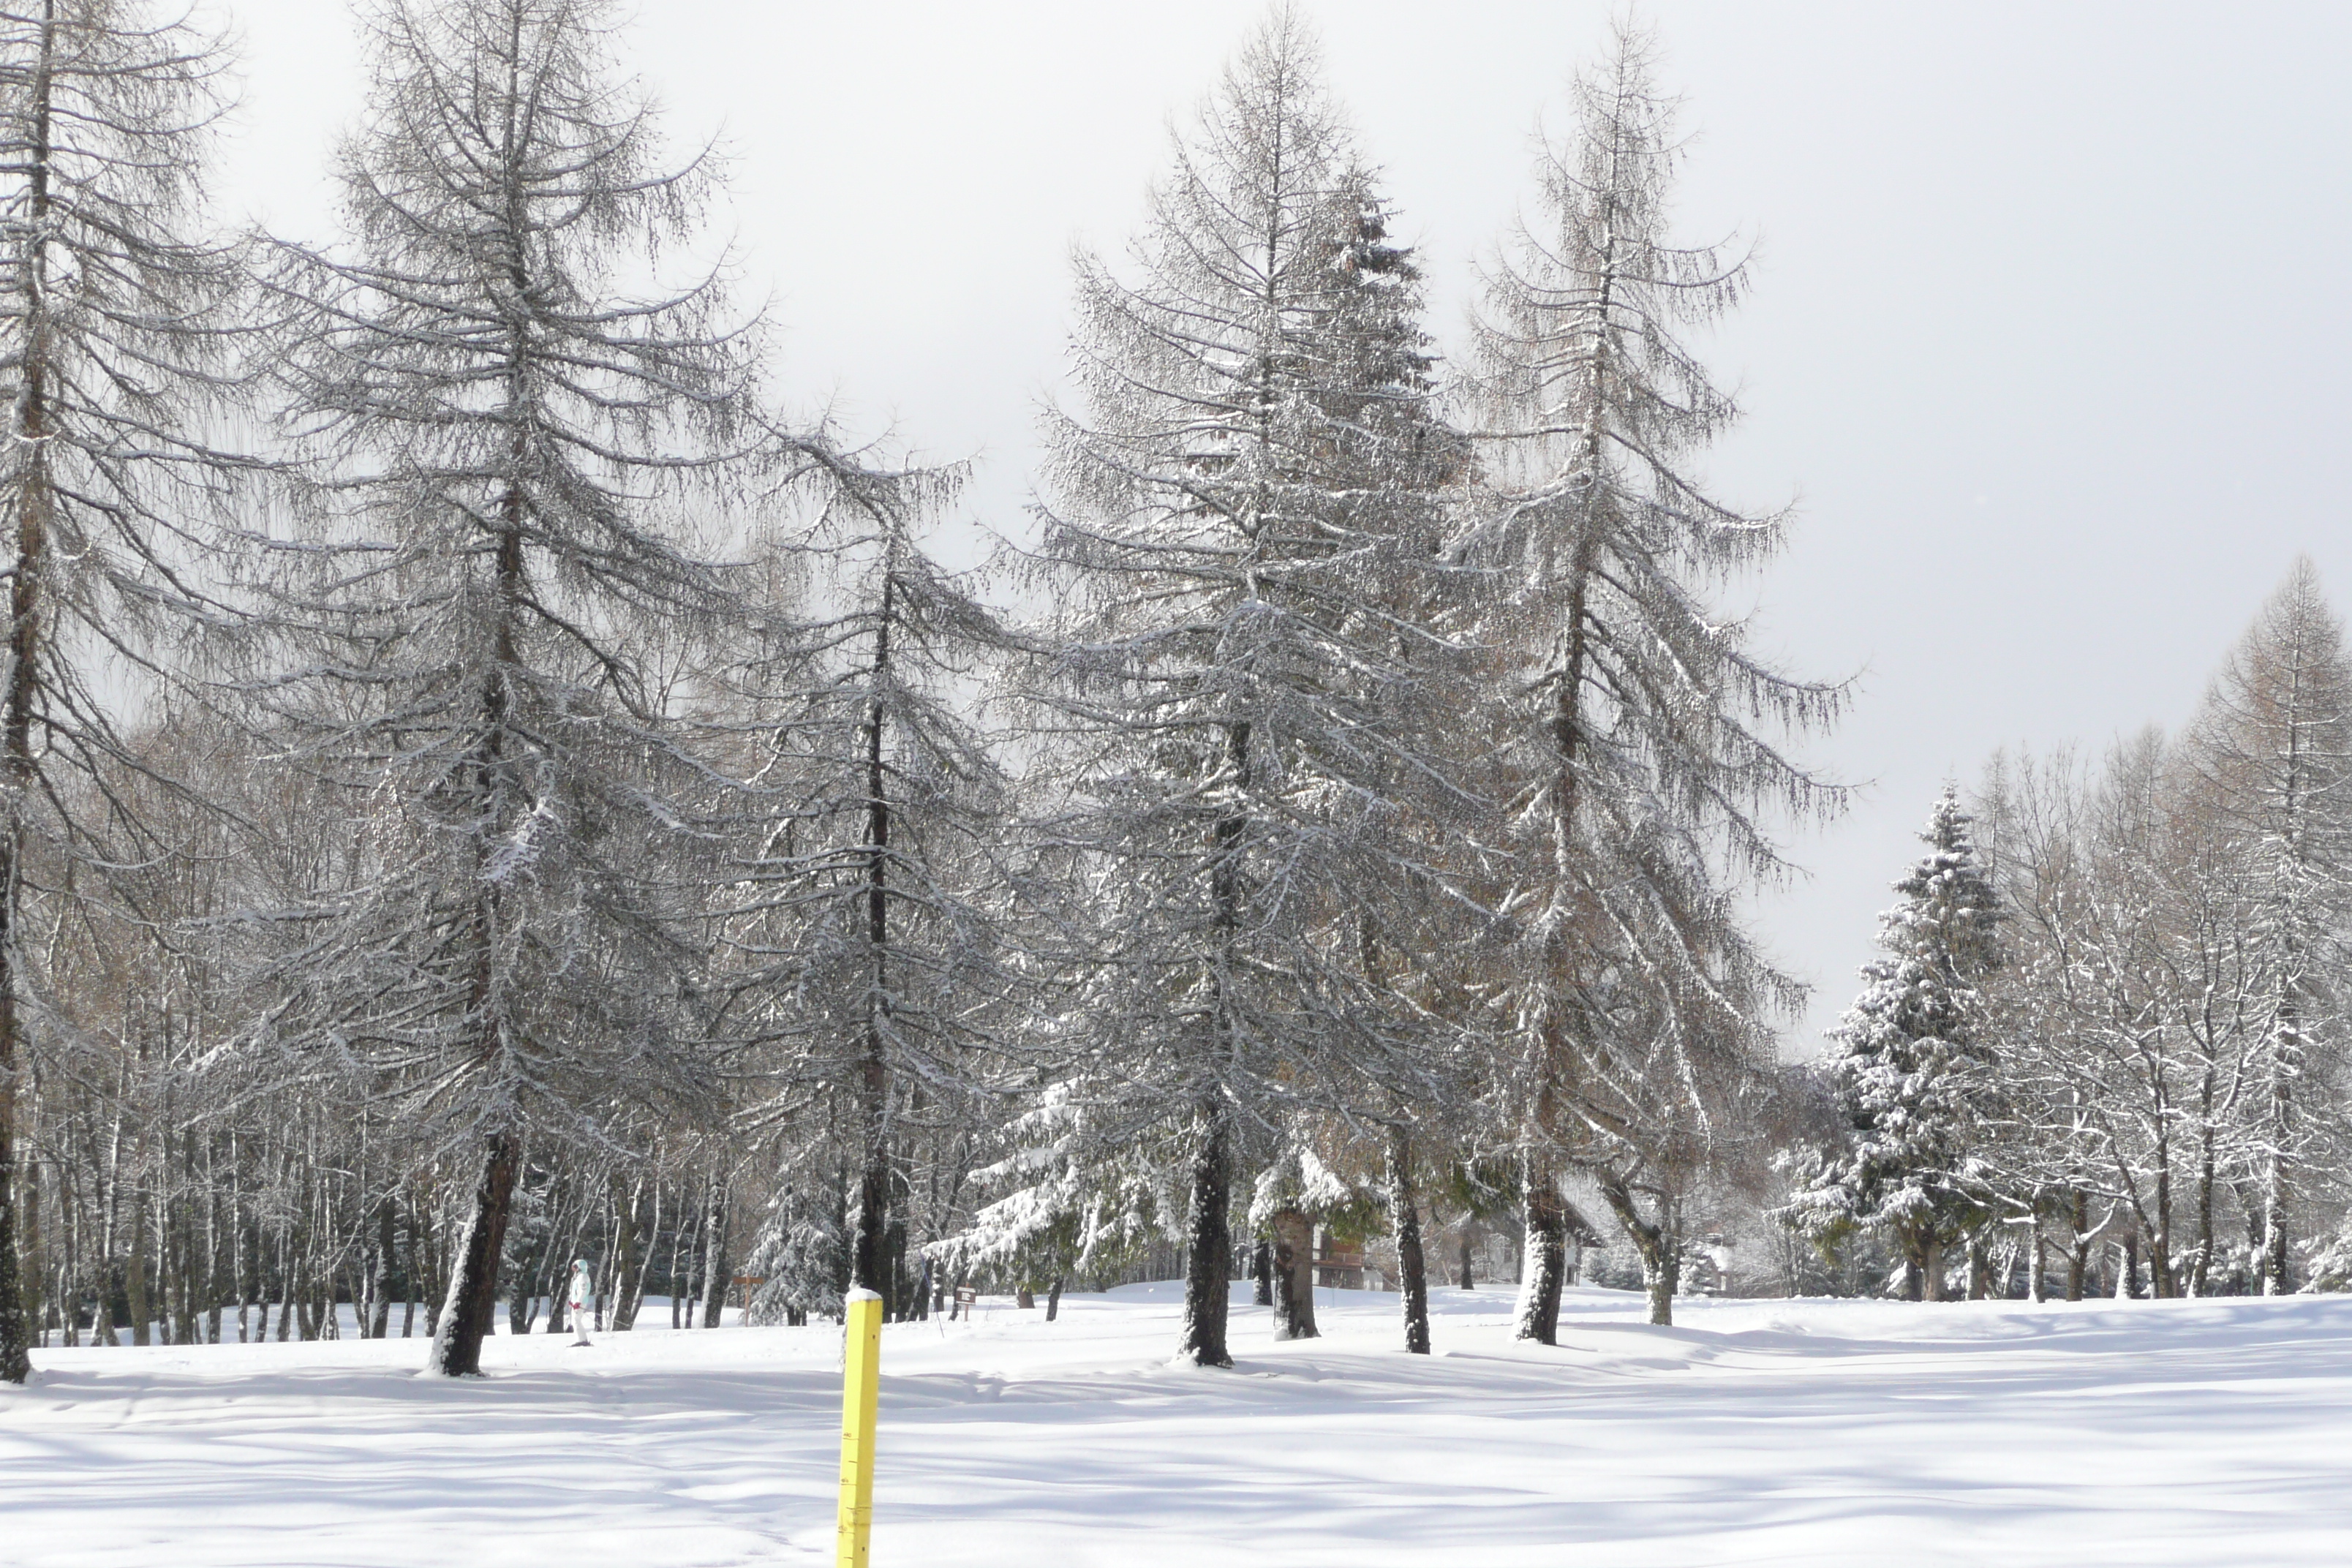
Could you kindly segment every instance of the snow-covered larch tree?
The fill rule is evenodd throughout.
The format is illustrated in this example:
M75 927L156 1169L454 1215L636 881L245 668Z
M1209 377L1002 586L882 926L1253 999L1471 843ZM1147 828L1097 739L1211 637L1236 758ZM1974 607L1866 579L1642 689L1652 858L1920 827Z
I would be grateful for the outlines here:
M14 1096L41 994L36 950L22 939L26 897L50 877L55 858L105 861L148 860L158 846L107 792L72 783L127 759L119 704L187 668L187 658L158 658L158 637L224 626L234 618L204 572L226 477L242 466L213 445L235 347L251 320L235 309L245 268L241 251L204 238L204 183L226 61L217 43L175 10L127 0L34 0L0 8L0 364L6 377L8 438L0 458L0 506L6 516L7 655L0 672L0 1379L21 1383L29 1370L14 1210ZM94 809L68 821L61 808L75 799Z
M785 605L774 636L720 679L754 768L732 798L747 837L719 902L721 985L730 998L750 1118L803 1152L793 1180L810 1186L837 1161L849 1168L847 1284L893 1296L883 1261L884 1238L905 1173L893 1167L896 1147L913 1130L948 1126L1011 1054L1003 1000L1018 984L1008 953L1009 889L1014 885L1012 784L964 709L1013 639L964 581L934 563L914 533L909 510L949 477L844 469L801 562L814 574L805 601Z
M1362 953L1424 952L1415 922L1453 903L1408 821L1452 790L1428 721L1453 650L1399 578L1437 570L1431 497L1446 443L1406 362L1423 352L1403 329L1414 297L1378 245L1381 208L1320 77L1317 45L1297 12L1273 10L1181 138L1126 271L1082 255L1074 368L1084 407L1052 421L1045 563L1063 592L1056 654L1034 688L1045 717L1047 772L1066 797L1044 814L1046 850L1069 869L1092 934L1055 1038L1071 1067L1062 1084L1120 1165L1148 1148L1176 1174L1188 1270L1180 1354L1202 1365L1229 1365L1225 1317L1235 1163L1244 1143L1275 1146L1289 1108L1338 1103L1373 1088L1411 1097L1426 1020Z
M2257 1271L2265 1295L2290 1291L2290 1226L2297 1164L2336 1117L2323 1086L2345 1066L2345 963L2352 934L2352 663L2311 561L2299 558L2216 676L2186 741L2200 803L2233 841L2245 889L2247 934L2265 954L2267 981L2258 1052L2261 1107L2251 1136L2259 1146Z
M285 248L278 289L301 310L301 331L282 358L290 433L317 456L320 519L285 547L278 601L301 657L261 689L292 759L336 784L362 832L340 884L326 890L288 971L300 984L273 1028L287 1045L343 1054L402 1094L422 1142L474 1172L429 1365L450 1376L477 1373L526 1138L592 1138L620 1105L696 1102L714 1081L696 1042L698 947L681 922L706 912L690 859L709 840L686 829L709 775L681 751L662 663L728 609L728 583L695 542L751 484L745 467L771 440L757 410L752 328L730 320L716 274L677 291L643 292L656 250L690 239L709 178L700 165L665 166L646 104L616 73L615 8L601 0L382 1L362 14L374 79L362 123L336 160L351 235L344 249Z
M1892 1237L1906 1263L1906 1295L1942 1300L1944 1249L1984 1206L1987 1171L1976 1150L1998 1092L1995 1044L1985 1028L1984 981L2001 963L1996 930L2002 916L1994 889L1974 851L1969 815L1949 788L1937 800L1923 838L1930 851L1895 886L1903 900L1882 916L1878 942L1885 954L1864 967L1866 986L1833 1031L1830 1071L1853 1129L1854 1145L1791 1205L1807 1229L1824 1236L1845 1225L1880 1229Z
M1685 1145L1717 1111L1696 1089L1769 1056L1772 1017L1795 1006L1801 989L1763 958L1741 924L1736 895L1753 881L1786 874L1769 817L1832 812L1842 795L1790 759L1782 737L1828 723L1843 701L1843 688L1793 679L1746 651L1743 624L1717 613L1707 593L1776 552L1785 519L1744 514L1707 496L1689 463L1738 414L1684 339L1740 296L1747 267L1717 247L1672 244L1666 206L1683 150L1675 129L1677 102L1657 89L1650 37L1621 29L1606 60L1573 81L1571 128L1545 147L1536 208L1486 279L1465 396L1486 494L1457 555L1492 574L1484 636L1505 660L1495 726L1504 737L1519 854L1506 904L1520 934L1504 982L1514 1044L1504 1073L1522 1172L1528 1251L1518 1334L1551 1343L1565 1264L1562 1163L1621 1157L1643 1163L1646 1103L1663 1114L1664 1142Z

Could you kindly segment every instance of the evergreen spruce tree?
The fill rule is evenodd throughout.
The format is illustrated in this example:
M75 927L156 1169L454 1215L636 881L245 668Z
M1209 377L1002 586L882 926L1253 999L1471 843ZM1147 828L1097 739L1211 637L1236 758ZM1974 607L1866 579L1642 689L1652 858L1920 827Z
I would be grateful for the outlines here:
M1903 900L1882 917L1878 942L1885 955L1864 966L1866 986L1831 1035L1838 1047L1828 1066L1853 1131L1853 1147L1828 1165L1790 1206L1801 1226L1817 1237L1831 1238L1859 1226L1886 1233L1906 1261L1906 1295L1942 1300L1944 1248L1982 1213L1991 1173L1979 1152L1998 1094L1996 1046L1985 1028L1984 983L2002 961L1995 931L2001 917L1996 894L1971 842L1971 819L1949 788L1938 798L1923 837L1930 850L1895 887Z

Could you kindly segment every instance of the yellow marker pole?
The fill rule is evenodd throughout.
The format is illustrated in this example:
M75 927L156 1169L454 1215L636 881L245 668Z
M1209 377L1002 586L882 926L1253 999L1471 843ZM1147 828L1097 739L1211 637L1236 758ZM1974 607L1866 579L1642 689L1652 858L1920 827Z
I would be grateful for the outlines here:
M867 1568L871 1521L882 1298L868 1289L851 1290L845 1302L845 1345L836 1568Z

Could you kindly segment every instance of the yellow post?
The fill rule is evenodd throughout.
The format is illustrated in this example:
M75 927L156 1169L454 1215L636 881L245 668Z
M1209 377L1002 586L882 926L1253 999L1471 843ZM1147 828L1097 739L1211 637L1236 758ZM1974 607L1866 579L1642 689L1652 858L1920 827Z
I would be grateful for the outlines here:
M871 1521L882 1299L871 1290L851 1290L845 1302L845 1345L836 1568L867 1568Z

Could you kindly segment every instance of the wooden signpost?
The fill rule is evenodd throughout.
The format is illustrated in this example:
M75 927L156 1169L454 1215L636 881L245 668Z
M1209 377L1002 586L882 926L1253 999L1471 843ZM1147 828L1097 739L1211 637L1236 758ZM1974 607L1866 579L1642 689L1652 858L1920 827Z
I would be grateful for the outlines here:
M875 1435L878 1392L878 1360L883 1303L879 1294L858 1289L848 1293L845 1307L845 1370L836 1568L866 1568L871 1528Z

